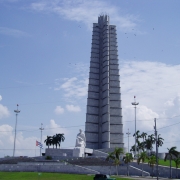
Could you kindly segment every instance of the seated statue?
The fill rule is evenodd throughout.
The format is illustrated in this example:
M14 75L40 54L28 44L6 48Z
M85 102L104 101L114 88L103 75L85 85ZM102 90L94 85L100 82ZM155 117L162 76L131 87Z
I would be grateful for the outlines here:
M76 139L76 143L75 147L80 147L85 148L86 146L86 140L85 135L81 129L80 130L79 129L80 133L78 133Z

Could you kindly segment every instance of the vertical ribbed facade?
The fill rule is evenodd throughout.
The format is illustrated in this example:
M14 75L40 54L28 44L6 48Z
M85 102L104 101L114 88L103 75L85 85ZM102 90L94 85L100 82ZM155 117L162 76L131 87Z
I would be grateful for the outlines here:
M109 16L103 15L98 18L98 23L93 23L92 46L91 53L90 70L89 74L88 95L87 104L86 123L85 127L86 143L86 148L98 149L102 149L118 147L123 147L123 133L122 114L121 101L119 73L117 42L116 26L112 25L109 25Z

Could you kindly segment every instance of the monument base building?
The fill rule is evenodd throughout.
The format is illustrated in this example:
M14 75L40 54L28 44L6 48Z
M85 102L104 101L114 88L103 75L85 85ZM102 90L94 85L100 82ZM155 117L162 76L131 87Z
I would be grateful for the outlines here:
M117 39L116 26L112 25L109 25L109 16L103 15L98 18L98 23L93 24L92 42L91 55L90 65L89 80L88 89L87 108L85 129L86 143L86 148L97 149L105 149L109 148L122 147L124 146L123 139L122 109L121 106L120 80L119 69L117 43Z

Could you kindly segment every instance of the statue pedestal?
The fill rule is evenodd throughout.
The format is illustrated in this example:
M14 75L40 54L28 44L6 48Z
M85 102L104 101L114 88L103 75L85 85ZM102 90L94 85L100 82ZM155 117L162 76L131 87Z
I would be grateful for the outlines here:
M85 151L85 148L81 147L75 147L73 150L73 157L84 157L85 152L84 154Z

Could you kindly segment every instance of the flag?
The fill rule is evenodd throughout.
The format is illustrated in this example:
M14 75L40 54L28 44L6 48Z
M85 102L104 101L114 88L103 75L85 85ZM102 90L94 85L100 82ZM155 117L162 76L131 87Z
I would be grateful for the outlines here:
M36 146L38 146L42 149L43 149L43 145L40 141L39 143L36 139Z

